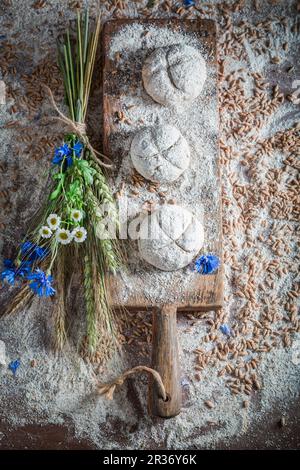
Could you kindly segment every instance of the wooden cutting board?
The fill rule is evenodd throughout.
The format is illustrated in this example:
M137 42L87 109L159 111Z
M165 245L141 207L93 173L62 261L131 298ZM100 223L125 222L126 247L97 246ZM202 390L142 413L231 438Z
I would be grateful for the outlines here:
M165 297L156 302L150 299L147 291L149 287L138 271L129 272L131 288L128 290L126 278L121 273L111 277L109 281L113 305L117 308L121 307L140 310L153 309L153 344L152 365L162 376L169 398L167 403L163 403L157 396L157 391L154 384L150 383L149 409L152 413L164 417L174 416L180 411L181 399L178 348L176 333L176 311L203 311L221 309L223 302L223 269L222 265L215 274L207 275L195 274L183 292L179 296L175 294L179 290L180 280L174 272L174 281L169 282ZM121 149L121 157L116 150L115 143L119 136L120 130L116 116L122 111L121 96L124 92L123 84L125 79L130 81L132 94L136 86L141 86L141 70L144 59L151 51L143 49L143 36L152 28L169 30L193 37L193 41L199 41L199 45L206 51L207 65L213 72L210 86L213 90L216 97L218 88L217 75L216 24L211 20L166 20L162 19L142 20L123 19L107 22L104 27L102 41L103 49L103 152L115 162L116 167L121 164L123 156L128 155L129 148ZM138 62L124 64L118 62L118 51L112 50L114 38L121 33L129 25L143 25L143 32L137 52ZM221 190L213 210L209 209L207 215L204 206L204 217L212 217L216 229L216 236L203 253L212 252L222 258L221 205ZM220 187L219 145L217 132L214 156L215 184ZM218 122L218 103L216 98L213 111ZM136 127L133 122L130 130L132 138L136 131ZM149 267L149 279L151 279L151 267ZM112 174L112 181L116 177ZM180 198L176 201L180 205Z

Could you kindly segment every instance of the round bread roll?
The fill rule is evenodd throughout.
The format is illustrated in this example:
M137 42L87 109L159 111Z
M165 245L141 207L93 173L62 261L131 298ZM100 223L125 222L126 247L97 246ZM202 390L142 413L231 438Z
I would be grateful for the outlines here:
M166 183L175 181L189 166L190 156L189 145L178 129L170 125L160 125L158 126L145 128L137 133L134 138L131 145L131 157L133 165L138 172L147 179L153 181L161 183Z
M207 75L205 61L199 51L191 46L178 44L167 47L158 48L145 60L143 67L142 74L144 86L148 94L157 102L164 105L175 105L179 102L189 101L194 99L201 93Z
M173 271L182 268L190 263L197 254L203 245L204 241L204 233L202 225L191 212L182 207L174 205L164 205L159 209L144 218L141 223L140 230L140 237L138 241L140 256L150 264L161 270L168 271Z

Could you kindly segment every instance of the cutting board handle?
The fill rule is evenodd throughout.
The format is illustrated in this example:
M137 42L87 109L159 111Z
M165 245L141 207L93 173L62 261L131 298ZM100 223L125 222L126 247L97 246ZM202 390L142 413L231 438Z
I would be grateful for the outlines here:
M159 416L165 418L170 418L175 416L180 413L182 401L182 397L180 379L180 372L178 346L177 331L177 307L172 305L166 305L159 309L153 310L152 343L152 368L159 372L163 382L167 395L167 400L165 401L161 398L156 383L150 377L149 388L149 394L148 406L150 415Z

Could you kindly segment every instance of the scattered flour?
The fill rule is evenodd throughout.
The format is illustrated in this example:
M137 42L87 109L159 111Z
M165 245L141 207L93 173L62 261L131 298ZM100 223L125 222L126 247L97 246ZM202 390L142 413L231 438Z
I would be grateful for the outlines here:
M6 348L5 344L1 339L0 341L0 366L5 366L7 363L6 352Z

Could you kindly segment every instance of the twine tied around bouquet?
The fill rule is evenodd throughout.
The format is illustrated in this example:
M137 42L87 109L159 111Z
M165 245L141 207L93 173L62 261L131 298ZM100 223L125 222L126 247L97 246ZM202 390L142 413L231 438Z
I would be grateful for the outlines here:
M82 141L91 153L92 156L96 163L104 167L109 168L113 167L111 160L106 156L94 149L91 144L86 133L86 127L85 123L81 122L75 122L61 112L56 103L53 94L51 90L47 85L43 85L44 88L48 95L52 105L56 112L57 112L58 116L52 118L58 121L63 122L69 130L75 133ZM107 161L109 163L104 163L103 159Z
M139 372L146 372L152 374L152 375L158 386L160 393L161 398L165 401L167 400L167 394L160 375L157 371L151 368L144 366L137 366L125 372L120 376L112 382L103 385L99 384L97 388L100 395L104 395L108 399L112 401L115 390L117 386L121 386L124 382L129 376Z

